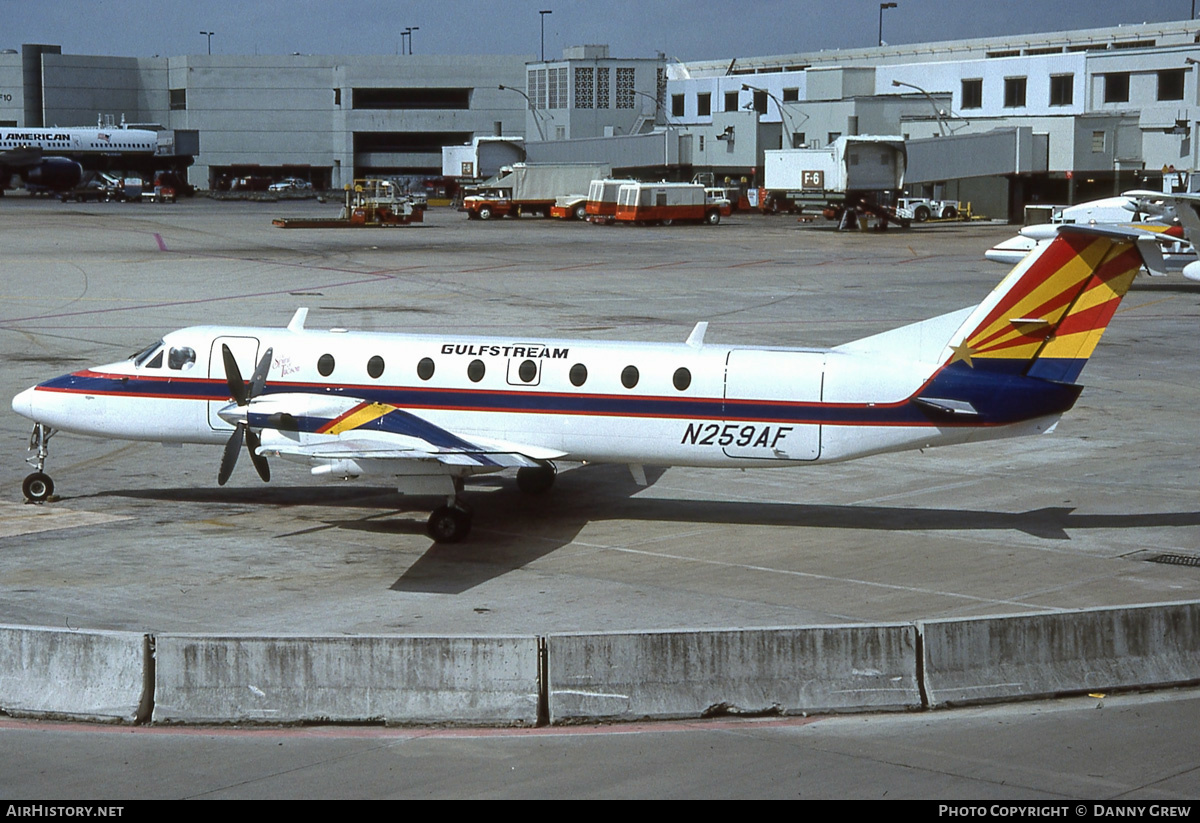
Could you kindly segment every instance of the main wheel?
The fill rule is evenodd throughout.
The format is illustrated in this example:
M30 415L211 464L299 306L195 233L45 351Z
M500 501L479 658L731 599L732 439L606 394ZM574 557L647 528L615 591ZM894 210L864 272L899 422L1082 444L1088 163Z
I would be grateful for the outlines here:
M526 494L534 495L541 494L550 489L554 482L557 473L553 466L540 466L538 467L528 467L519 469L517 473L517 484L520 491Z
M53 480L43 472L34 472L25 478L22 485L22 493L28 501L36 503L44 502L53 494L54 486Z
M471 517L468 512L460 508L448 506L442 506L432 512L427 525L427 533L437 543L457 543L466 538L470 531L471 523Z
M719 225L721 218L720 212L716 210L712 210L707 213L705 220L709 225Z

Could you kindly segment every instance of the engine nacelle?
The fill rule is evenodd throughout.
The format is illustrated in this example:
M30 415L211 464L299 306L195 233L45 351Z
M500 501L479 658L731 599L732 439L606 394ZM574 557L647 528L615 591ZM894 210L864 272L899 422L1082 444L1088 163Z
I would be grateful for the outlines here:
M22 177L27 185L37 186L56 191L66 191L74 188L79 185L83 175L83 170L80 164L67 158L59 157L49 157L43 159L40 164L29 168L22 173Z
M1200 260L1188 263L1183 269L1182 272L1185 277L1192 280L1200 281Z

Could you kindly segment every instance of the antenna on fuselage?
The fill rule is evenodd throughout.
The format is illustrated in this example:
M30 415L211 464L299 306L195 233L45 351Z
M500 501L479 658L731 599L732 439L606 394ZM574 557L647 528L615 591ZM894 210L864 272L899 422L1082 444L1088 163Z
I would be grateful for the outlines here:
M702 347L704 339L708 326L708 321L699 321L696 325L687 339L686 344L691 347L698 349Z
M306 318L309 309L305 307L303 308L298 308L287 326L287 330L296 333L304 331L304 326Z

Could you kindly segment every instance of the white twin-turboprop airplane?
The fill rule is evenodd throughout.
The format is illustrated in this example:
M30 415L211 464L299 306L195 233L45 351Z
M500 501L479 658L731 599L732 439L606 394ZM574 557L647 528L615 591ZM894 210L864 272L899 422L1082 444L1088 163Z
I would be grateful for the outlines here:
M1079 374L1154 243L1134 232L1068 226L1018 265L980 305L826 350L724 346L704 342L705 323L698 324L686 343L613 342L318 331L305 328L306 309L300 309L286 328L198 326L172 332L127 360L63 375L26 390L13 399L13 410L35 421L29 462L38 469L23 482L25 498L38 503L53 496L53 482L44 472L49 437L59 430L111 439L226 444L217 482L228 480L244 441L261 479L269 480L268 457L296 461L329 478L386 477L403 492L447 497L429 518L429 535L439 542L458 542L470 531L471 515L459 498L466 477L516 467L518 487L529 493L546 491L555 479L555 461L626 462L644 485L643 465L730 467L793 466L852 459L870 454L1050 431L1080 395Z

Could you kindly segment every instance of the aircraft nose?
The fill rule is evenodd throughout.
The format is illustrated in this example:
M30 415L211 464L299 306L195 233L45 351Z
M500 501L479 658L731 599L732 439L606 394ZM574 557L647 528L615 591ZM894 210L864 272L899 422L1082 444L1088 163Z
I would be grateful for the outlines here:
M15 412L30 419L35 419L35 387L31 387L23 391L14 397L12 403L12 407Z

